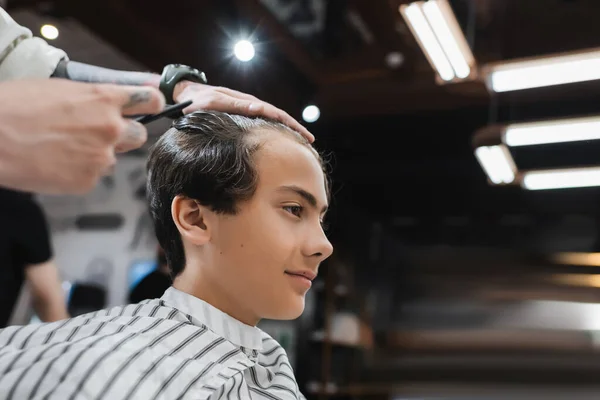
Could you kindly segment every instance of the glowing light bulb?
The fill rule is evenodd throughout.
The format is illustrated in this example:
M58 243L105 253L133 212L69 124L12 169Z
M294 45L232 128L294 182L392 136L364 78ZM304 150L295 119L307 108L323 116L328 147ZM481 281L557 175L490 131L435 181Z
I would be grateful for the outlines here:
M48 24L41 26L40 32L43 37L49 40L53 40L57 38L59 36L59 32L57 28L53 25Z
M249 61L253 59L255 54L255 50L253 44L246 40L240 40L235 44L234 49L234 53L237 58L241 61L245 62Z
M302 113L302 117L306 122L310 123L314 122L318 120L320 116L320 111L318 107L314 105L309 105L304 108L304 109Z

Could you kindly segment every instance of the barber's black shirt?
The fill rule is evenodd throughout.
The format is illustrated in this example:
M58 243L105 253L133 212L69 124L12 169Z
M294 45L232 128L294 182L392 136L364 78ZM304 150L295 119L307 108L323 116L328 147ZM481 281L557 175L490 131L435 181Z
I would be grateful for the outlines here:
M6 327L21 290L25 277L25 267L32 265L47 262L52 256L50 236L46 220L42 209L30 194L0 188L0 327Z

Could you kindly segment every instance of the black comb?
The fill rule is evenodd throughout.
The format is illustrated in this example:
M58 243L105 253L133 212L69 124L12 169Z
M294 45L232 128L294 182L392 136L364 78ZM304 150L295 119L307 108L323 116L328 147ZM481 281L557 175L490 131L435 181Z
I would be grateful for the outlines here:
M165 107L162 111L156 114L152 114L143 116L136 118L136 121L140 123L145 125L164 117L178 116L181 115L181 111L185 108L194 103L190 100L185 102Z

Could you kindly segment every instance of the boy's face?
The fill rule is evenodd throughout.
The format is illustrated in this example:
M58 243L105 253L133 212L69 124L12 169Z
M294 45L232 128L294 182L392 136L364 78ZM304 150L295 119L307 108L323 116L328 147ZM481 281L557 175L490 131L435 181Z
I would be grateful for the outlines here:
M304 297L318 271L319 264L332 254L333 248L322 230L322 220L327 207L327 197L322 169L311 150L281 132L263 131L256 134L262 145L254 155L258 177L257 190L251 199L238 205L238 213L234 215L211 215L210 220L211 239L203 251L210 261L207 265L211 278L223 294L234 301L225 308L243 308L242 314L260 319L292 319L300 316L304 308ZM310 279L298 276L303 274Z

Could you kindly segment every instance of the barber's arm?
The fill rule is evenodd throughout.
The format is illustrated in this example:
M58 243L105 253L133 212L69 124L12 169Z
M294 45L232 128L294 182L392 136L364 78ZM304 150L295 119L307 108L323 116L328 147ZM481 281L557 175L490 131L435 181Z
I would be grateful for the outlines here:
M0 186L37 193L86 193L115 162L114 152L128 151L141 146L146 140L146 127L124 116L157 113L164 107L165 98L156 88L160 86L160 78L157 74L111 70L69 61L64 52L49 45L42 39L33 37L31 31L19 25L0 6L0 113ZM280 121L304 134L311 141L315 139L306 129L286 113L252 96L225 88L211 86L184 79L172 82L172 97L177 103L192 100L193 104L184 111L213 110L250 115L262 116ZM66 80L95 82L90 85ZM50 76L66 78L48 80Z
M4 9L0 8L0 81L21 78L39 78L52 76L81 82L102 83L136 86L151 86L159 89L161 79L160 75L152 73L113 70L68 60L65 52L48 44L42 39L33 36L30 30L16 23ZM212 110L252 116L262 116L279 121L300 132L311 142L315 139L310 132L287 113L253 96L223 87L216 87L200 83L203 80L193 79L178 79L165 96L179 103L192 100L193 104L184 110L185 113L201 110Z
M50 231L42 207L32 198L23 198L14 212L19 215L20 224L13 232L15 239L15 251L23 263L25 279L33 299L33 306L39 318L45 322L49 322L64 319L69 317L58 269L53 259Z
M53 76L82 82L109 83L138 86L142 85L160 88L169 103L180 103L191 100L192 104L184 110L184 114L200 110L211 110L253 116L262 116L282 122L301 133L310 141L314 141L314 136L304 127L288 114L282 110L253 96L227 88L208 85L202 73L198 71L188 73L186 78L186 70L194 71L193 68L175 65L167 66L163 74L163 82L161 86L161 75L151 73L113 70L81 63L64 59L58 64ZM174 81L172 88L164 84L166 74L168 78L167 81ZM177 80L177 74L181 74L181 78Z
M37 315L43 322L50 322L69 318L69 317L58 269L53 259L44 263L27 266L25 270L26 279L30 289L33 299L33 305Z
M67 60L67 54L61 50L51 46L42 39L33 36L30 30L16 23L12 18L4 9L0 8L0 81L3 81L26 78L46 78L52 75L57 66L61 60Z

